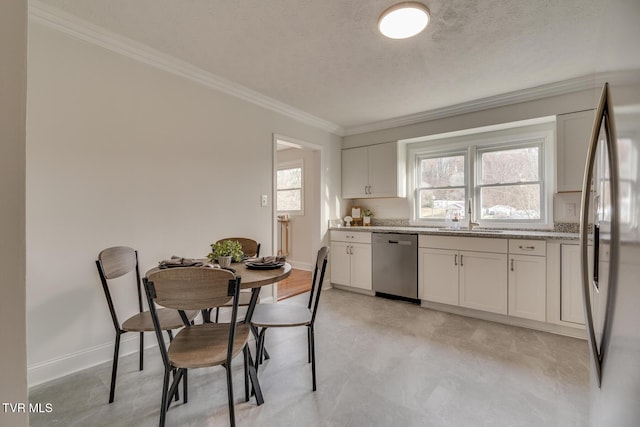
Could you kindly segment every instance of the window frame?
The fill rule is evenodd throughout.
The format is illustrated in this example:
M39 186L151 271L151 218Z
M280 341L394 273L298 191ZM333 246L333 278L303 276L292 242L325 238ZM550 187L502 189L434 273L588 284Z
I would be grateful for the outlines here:
M481 192L483 188L495 188L508 186L540 184L539 198L540 196L540 219L519 219L516 221L509 219L481 219L488 224L501 225L505 223L510 224L514 222L528 224L540 224L544 219L546 208L546 197L545 199L546 187L544 178L545 172L544 139L539 137L517 141L509 144L494 144L475 148L476 164L476 172L473 201L474 203L474 209L476 213L482 212L482 207ZM538 181L517 181L505 183L493 184L486 184L482 183L482 162L481 157L483 153L488 153L520 149L532 147L538 147ZM477 223L481 218L476 215L475 219Z
M305 203L304 194L304 184L305 180L304 177L305 173L304 162L303 160L296 160L294 161L279 163L276 170L276 210L277 214L302 215L304 215L304 207ZM301 176L300 187L289 188L285 189L279 189L278 184L277 173L282 170L299 169L301 170ZM281 191L290 191L293 190L300 190L300 210L278 210L278 196Z
M406 140L407 146L407 173L411 210L410 225L417 226L437 227L450 226L445 220L430 220L419 217L420 202L418 189L420 172L418 158L432 157L443 157L463 152L467 152L465 178L467 188L465 192L467 198L472 200L473 211L472 219L482 227L497 227L507 229L553 229L553 194L555 190L555 117L541 118L533 124L505 124L502 128L494 126L485 129L469 130ZM540 177L541 183L540 220L480 219L480 215L476 215L480 208L479 187L475 184L479 181L476 169L479 168L478 151L482 152L493 147L497 149L517 148L519 146L530 145L534 141L539 141L541 148L538 167L542 169ZM468 200L466 200L465 216L459 226L466 227L469 221L468 208Z
M465 206L470 194L469 177L468 171L469 165L469 154L468 150L457 150L453 151L449 150L442 151L439 150L427 153L417 153L414 158L414 181L416 184L413 192L415 200L415 205L413 215L417 221L427 221L440 223L447 220L443 219L435 219L421 218L420 215L421 208L420 195L421 190L436 190L457 189L462 188L464 191L464 200ZM459 186L433 187L420 187L421 163L422 159L430 159L450 157L456 157L463 156L464 180L463 185ZM466 218L466 213L462 211L462 216Z

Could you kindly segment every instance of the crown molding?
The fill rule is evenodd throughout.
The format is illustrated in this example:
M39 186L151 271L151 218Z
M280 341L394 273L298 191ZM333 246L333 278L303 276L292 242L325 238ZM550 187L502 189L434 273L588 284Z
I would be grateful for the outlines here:
M640 72L636 69L623 71L596 73L589 75L516 91L423 112L403 116L362 125L345 128L343 136L359 134L398 127L485 110L493 108L502 107L524 102L537 100L554 96L564 95L584 90L599 89L607 81L622 84L632 84L640 82Z
M346 128L313 115L226 79L203 70L183 61L128 38L117 34L37 0L29 0L29 20L59 31L73 37L109 50L154 67L187 79L277 113L313 127L341 136L348 136L403 126L530 101L586 90L599 88L607 81L623 84L638 83L640 72L637 70L597 73L553 83L507 93L454 105L361 125Z
M310 126L341 136L344 131L343 127L281 102L219 76L205 71L186 62L161 52L148 46L123 36L116 34L96 25L36 0L29 0L29 21L38 23L61 32L78 39L104 48L143 63L170 73L190 80L245 101L283 115Z

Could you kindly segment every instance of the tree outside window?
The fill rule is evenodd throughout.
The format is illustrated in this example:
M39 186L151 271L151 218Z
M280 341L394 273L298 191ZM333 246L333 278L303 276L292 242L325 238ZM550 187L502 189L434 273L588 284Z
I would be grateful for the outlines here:
M460 219L464 219L465 213L466 188L465 165L465 154L447 155L435 157L418 157L419 169L418 198L419 202L419 218L434 220L451 218L455 215Z
M486 220L539 220L541 216L542 187L541 172L541 144L534 144L526 146L508 149L496 149L478 150L478 164L479 172L477 188L480 196L480 214L479 219Z
M414 209L413 218L417 224L441 225L455 219L466 222L470 219L484 226L494 225L531 228L537 225L547 226L550 218L549 205L550 193L553 189L553 176L548 172L553 163L553 151L551 125L544 124L536 127L523 128L522 132L511 130L492 132L469 136L465 135L455 140L444 139L437 142L418 142L410 152L414 160ZM472 205L472 219L467 213Z

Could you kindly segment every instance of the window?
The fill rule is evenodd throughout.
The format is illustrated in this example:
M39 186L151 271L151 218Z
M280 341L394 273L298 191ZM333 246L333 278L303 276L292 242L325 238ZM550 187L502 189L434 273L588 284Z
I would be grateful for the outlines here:
M476 189L479 199L476 204L479 208L475 219L490 220L509 220L528 221L541 219L541 203L543 199L542 167L541 156L542 147L540 143L528 144L521 144L516 148L494 148L477 150L477 158L478 172Z
M498 226L506 228L545 228L553 226L551 211L554 183L553 178L554 152L553 139L555 123L549 120L525 126L512 126L506 129L473 132L469 131L462 134L428 137L423 140L412 140L408 146L411 183L413 202L412 225L445 226L451 220L456 217L465 223L472 220L483 226ZM470 219L468 214L470 205L473 209Z
M301 214L303 213L303 167L302 163L280 165L277 171L277 199L276 204L278 212Z
M450 219L457 215L459 219L464 218L465 201L467 200L465 167L466 161L466 153L450 154L438 156L418 156L419 176L417 193L419 206L418 217L422 219Z
M616 146L618 153L618 198L619 220L622 227L626 229L638 225L634 223L636 217L634 210L635 204L633 198L633 189L636 184L639 154L630 138L618 137ZM598 170L596 170L597 196L599 197L598 204L599 221L611 222L612 218L611 181L610 173L609 156L605 142L601 136L598 147Z

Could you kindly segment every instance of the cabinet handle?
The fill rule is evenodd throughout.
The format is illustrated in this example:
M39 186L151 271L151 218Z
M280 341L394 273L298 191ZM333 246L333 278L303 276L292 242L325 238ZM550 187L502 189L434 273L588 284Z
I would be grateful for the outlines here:
M533 250L536 248L533 246L524 246L520 245L519 248L519 249L526 250Z
M345 248L347 256L349 253L349 246L347 246Z
M353 246L348 247L350 248L349 251L350 255L354 254L353 253Z
M458 265L457 260L457 254L454 254L454 266L457 266Z
M460 258L460 266L463 267L463 256L461 253Z
M514 271L514 260L512 257L510 264L510 270L513 271Z

